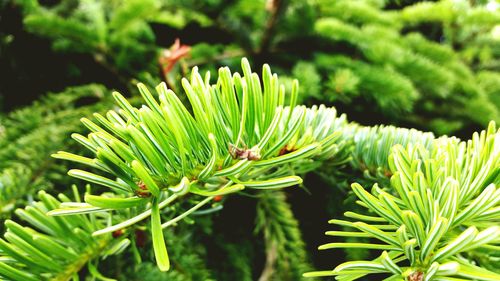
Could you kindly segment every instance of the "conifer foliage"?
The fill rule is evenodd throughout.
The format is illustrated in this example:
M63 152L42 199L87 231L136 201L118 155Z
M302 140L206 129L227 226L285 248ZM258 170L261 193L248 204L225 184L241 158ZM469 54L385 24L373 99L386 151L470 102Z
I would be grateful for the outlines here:
M0 5L0 108L0 280L248 280L271 281L318 280L388 280L417 281L500 280L500 131L495 124L500 121L499 6L494 1L290 0L221 0L203 1L137 0L115 1L81 0L35 1L7 0Z
M341 264L333 270L306 274L308 276L322 276L337 275L340 280L353 280L361 278L368 274L386 273L390 275L389 280L454 280L459 277L463 280L498 280L500 276L496 267L491 271L477 266L475 260L479 258L483 264L492 265L498 262L498 245L500 241L500 227L490 223L498 221L500 193L498 189L499 173L498 136L500 132L492 122L487 130L473 135L472 139L467 142L445 137L434 140L428 148L417 143L406 147L398 145L392 147L388 162L392 175L389 187L383 187L376 184L372 187L370 192L357 183L352 184L352 189L359 200L358 204L367 209L365 213L345 212L346 220L333 219L329 223L348 227L351 231L327 231L327 235L342 237L368 237L378 241L374 243L354 243L336 242L323 245L318 249L328 249L341 247L370 249L382 252L375 260L361 261L351 261Z
M243 60L243 75L231 74L227 68L221 68L218 81L211 86L209 73L202 79L195 67L190 81L183 81L193 111L192 115L165 85L158 86L159 103L143 85L138 84L145 103L140 109L133 107L118 93L113 94L121 110L94 115L99 125L85 118L81 120L91 132L87 137L74 133L73 138L92 152L95 159L59 151L54 157L73 161L110 174L112 178L83 170L69 170L68 175L111 189L97 196L88 189L81 203L75 189L76 202L61 194L60 201L43 192L38 195L42 201L16 213L41 232L7 221L7 230L0 244L4 257L0 275L16 280L37 280L34 276L51 276L57 280L63 280L77 273L84 264L99 256L121 251L131 243L126 236L110 244L111 236L121 236L125 229L148 218L156 262L160 270L169 271L170 263L162 230L179 222L219 196L246 190L273 190L299 184L303 181L293 173L304 173L317 166L310 160L339 162L340 151L350 150L358 164L377 166L386 157L391 178L390 189L374 185L370 193L357 183L351 186L361 205L374 214L347 212L345 216L358 221L332 220L331 223L353 228L359 231L330 231L328 235L372 237L384 243L334 243L322 245L320 249L344 247L384 250L381 256L372 261L349 261L331 271L310 273L305 276L338 275L351 281L371 273L391 273L393 279L404 278L414 281L423 276L428 280L446 280L447 276L457 276L474 280L494 280L499 277L496 273L474 265L472 258L478 256L486 263L493 261L500 233L498 226L491 226L488 221L497 220L500 197L497 190L499 166L497 132L494 124L467 142L445 137L435 139L430 135L426 144L415 139L425 140L425 134L407 130L397 131L390 127L371 130L348 124L332 110L323 107L309 109L295 105L298 84L290 96L291 103L284 109L285 91L268 67L264 66L262 87L258 76L251 72L248 61ZM279 257L289 256L286 243L300 248L300 234L282 227L294 221L293 217L267 228L265 234L270 252L284 251ZM55 235L67 243L69 238L82 239L80 249L66 250L60 243L47 248L48 235ZM192 205L185 211L172 210L169 221L163 222L160 211L183 199ZM261 210L270 212L281 205L282 195L264 195ZM356 145L370 151L378 143L386 147L377 151L383 156L356 154ZM51 265L44 263L51 256L65 258L63 263ZM260 216L260 228L269 223ZM89 263L89 269L99 275L93 263ZM342 132L352 140L341 141ZM223 103L230 111L220 110ZM56 265L59 271L48 273ZM25 267L31 268L27 273L21 270ZM408 261L410 266L397 264ZM298 248L298 257L304 259ZM385 172L374 173L388 176Z
M22 203L21 199L32 196L37 190L54 188L53 180L60 180L60 173L64 171L65 167L59 167L52 165L54 159L47 156L62 148L72 146L68 140L67 135L76 130L80 130L78 119L83 115L87 115L107 105L104 87L96 85L67 88L63 93L53 93L30 106L13 112L0 121L1 132L0 137L0 144L2 148L0 152L1 163L0 184L0 217L7 217L17 204ZM77 106L78 102L89 98L92 102L84 106ZM59 182L63 184L64 180Z
M248 61L244 59L242 63L244 76L237 73L231 75L228 68L220 68L218 81L213 85L209 85L210 73L206 74L204 79L193 69L190 81L182 80L193 111L192 116L174 93L163 84L158 86L159 104L144 85L139 84L139 88L146 104L139 109L131 106L125 98L117 93L113 94L120 107L119 113L109 110L105 117L99 114L94 115L102 127L86 118L81 120L92 132L86 137L76 134L72 137L95 154L93 159L64 152L56 153L53 157L74 161L111 174L112 178L106 177L82 170L69 170L68 175L110 188L117 196L85 194L85 204L64 203L62 208L50 211L50 215L59 215L129 209L136 215L128 219L94 232L96 236L118 231L151 216L150 228L157 263L160 269L166 271L171 267L164 241L162 229L173 225L219 196L247 189L264 190L278 189L302 183L301 178L291 174L295 170L286 164L293 163L303 171L312 164L301 165L301 161L306 161L320 155L322 160L333 157L338 149L335 143L340 134L332 130L327 118L331 110L324 109L309 115L305 107L296 105L298 85L296 81L285 112L285 92L276 75L265 64L262 76L262 86L257 74L251 72ZM188 195L202 196L190 209L165 222L161 222L160 210ZM314 124L304 136L297 135L306 124ZM284 147L290 153L282 153Z

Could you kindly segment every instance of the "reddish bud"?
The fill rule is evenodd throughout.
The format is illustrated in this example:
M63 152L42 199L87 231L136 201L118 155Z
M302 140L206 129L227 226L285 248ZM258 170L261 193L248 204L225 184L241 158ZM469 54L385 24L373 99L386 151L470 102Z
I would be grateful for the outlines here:
M121 236L121 234L122 236L124 232L123 229L118 229L120 230L117 230L113 232L112 233L113 238L117 238Z
M147 187L144 182L140 181L137 183L138 189L139 190L135 190L136 197L137 196L142 198L146 198L151 196L151 194L147 188Z
M424 273L417 271L413 272L409 277L408 275L408 280L411 281L423 281L424 279Z
M289 153L295 151L295 149L287 147L289 146L287 145L286 145L282 148L281 148L278 155L281 156Z

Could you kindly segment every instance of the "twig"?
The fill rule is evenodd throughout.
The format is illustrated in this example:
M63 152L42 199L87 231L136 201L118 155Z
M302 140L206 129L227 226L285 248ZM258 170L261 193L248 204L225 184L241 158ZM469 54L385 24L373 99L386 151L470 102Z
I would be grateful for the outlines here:
M266 24L262 40L259 48L257 52L258 54L262 54L267 52L270 46L272 37L274 32L275 26L279 18L280 13L284 8L284 0L268 0L266 4L266 9L271 13L266 23Z
M271 280L271 278L274 273L274 268L277 258L277 246L275 242L270 246L270 247L267 252L266 257L266 263L261 275L258 280L259 281L266 281Z

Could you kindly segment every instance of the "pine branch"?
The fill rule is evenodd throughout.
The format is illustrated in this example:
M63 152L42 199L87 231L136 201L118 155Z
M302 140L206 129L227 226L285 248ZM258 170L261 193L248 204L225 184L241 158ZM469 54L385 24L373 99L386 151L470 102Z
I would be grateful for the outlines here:
M299 227L299 224L291 211L291 207L286 201L285 194L279 191L264 192L260 195L257 207L256 228L256 232L262 232L264 236L266 248L266 263L263 271L260 276L259 281L278 280L300 280L302 273L310 269L308 257Z
M120 112L110 111L105 116L94 114L99 125L87 119L81 119L85 126L92 131L87 137L77 134L72 135L74 139L95 154L95 158L88 158L65 152L58 152L54 157L69 160L95 168L112 176L103 176L81 170L70 170L68 175L107 187L123 198L108 198L104 196L86 195L87 204L75 208L62 209L51 212L58 215L85 212L89 210L104 211L118 209L140 208L142 212L119 223L96 232L95 235L105 234L134 224L151 216L151 229L155 254L160 269L167 271L170 265L161 229L176 223L208 203L214 196L235 193L243 189L256 190L279 189L301 183L302 179L294 174L285 164L291 163L302 172L315 167L313 159L319 161L333 157L338 152L337 141L341 135L331 130L336 123L327 123L329 117L335 117L335 110L323 107L307 110L302 106L297 106L298 83L295 84L286 107L284 88L266 64L263 69L262 82L251 70L248 62L245 58L242 62L243 76L237 73L232 76L227 68L220 69L217 84L209 85L209 73L203 79L194 67L190 81L183 79L182 83L190 102L193 114L181 104L176 95L163 84L158 85L159 103L143 84L139 84L139 89L146 103L141 109L134 108L119 93L113 93L117 103L121 108ZM194 195L193 207L162 224L160 216L160 210L184 198L187 194Z
M92 231L104 226L107 218L96 214L78 215L71 218L55 217L48 216L45 212L58 208L61 203L71 201L64 195L60 194L58 199L42 191L38 195L42 201L32 203L23 209L17 209L16 213L28 226L23 226L11 220L5 222L7 231L4 235L4 239L0 239L0 276L9 280L17 280L21 281L32 280L68 280L73 277L88 263L103 255L110 255L119 251L116 245L131 242L124 238L112 241L111 235L103 236L98 238L92 237ZM77 191L74 187L75 194L78 198Z
M322 55L316 56L316 63L323 69L329 71L335 71L335 76L332 85L335 90L335 94L325 98L332 100L344 94L348 100L352 96L361 95L370 101L375 102L384 114L389 116L404 112L411 112L420 94L410 79L404 75L388 68L353 60L345 56ZM347 79L338 79L339 74L347 70L351 72ZM351 89L345 86L350 83L354 84Z
M350 124L343 129L342 137L347 142L352 143L351 162L352 167L363 172L367 176L373 178L390 178L392 175L388 161L391 150L396 144L405 147L418 144L428 149L432 148L435 138L433 134L423 132L413 129L399 128L392 126L376 126L372 127L360 126L356 124Z
M54 160L48 156L60 149L71 148L66 137L72 132L78 130L82 127L78 121L79 117L86 115L106 105L106 101L102 97L104 89L99 86L91 85L80 87L68 88L63 93L51 94L29 107L10 113L4 121L4 134L0 141L2 148L0 152L0 203L2 216L8 216L18 199L32 196L35 192L43 187L46 189L52 186L51 174L59 168L53 165ZM96 99L103 102L77 107L77 103L82 99Z
M499 183L500 152L497 139L500 133L492 122L487 130L473 136L471 140L462 142L455 138L443 138L432 140L433 145L427 148L419 144L409 145L405 148L400 145L394 146L388 160L392 175L390 189L382 188L375 184L371 192L366 191L358 184L352 184L353 191L359 199L358 203L369 211L365 214L350 212L344 214L352 220L331 220L330 223L349 227L354 231L333 231L326 234L341 237L371 237L380 243L350 243L338 242L322 245L319 249L344 248L363 248L383 251L379 258L369 261L353 261L342 264L332 271L314 272L305 276L328 276L335 275L342 279L355 280L374 273L388 273L392 279L423 280L441 280L452 277L467 280L497 280L500 275L475 265L470 259L476 251L497 247L500 242L500 228L485 222L498 221L500 194L497 187Z
M391 31L377 26L369 26L360 28L333 18L324 18L317 21L315 27L317 32L326 37L334 40L345 41L357 47L369 62L380 65L391 65L400 73L410 79L422 95L442 97L448 97L456 82L453 76L442 66L434 62L428 58L413 52L401 46L398 41L398 37L395 37Z

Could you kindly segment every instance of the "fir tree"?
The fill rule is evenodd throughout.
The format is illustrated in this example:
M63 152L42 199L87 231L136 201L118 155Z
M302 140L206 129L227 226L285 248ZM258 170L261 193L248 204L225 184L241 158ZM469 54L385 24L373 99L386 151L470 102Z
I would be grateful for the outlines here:
M470 135L499 119L500 91L498 36L498 7L486 1L384 1L376 0L264 1L98 1L92 0L36 1L11 0L0 3L0 41L0 106L0 230L0 280L230 280L308 280L312 277L333 276L339 280L371 279L402 280L498 280L499 243L498 228L498 132L493 123L483 132ZM328 217L334 228L322 235ZM261 74L251 72L250 62L262 70Z

